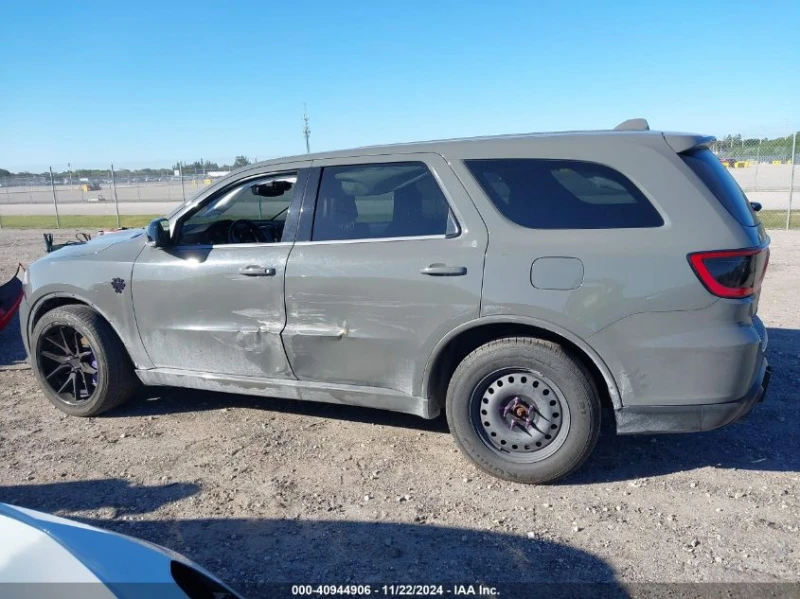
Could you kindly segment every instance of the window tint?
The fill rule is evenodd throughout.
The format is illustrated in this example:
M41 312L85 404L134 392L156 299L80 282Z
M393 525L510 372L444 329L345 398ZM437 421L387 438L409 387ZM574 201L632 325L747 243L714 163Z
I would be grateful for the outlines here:
M252 180L224 191L202 206L182 224L179 239L180 245L238 243L253 242L277 242L281 240L285 219L295 191L296 173L282 175ZM241 220L248 221L258 230L254 232L253 227L245 223L238 223L234 231L230 230L233 224Z
M692 150L680 155L686 163L730 213L736 218L738 222L746 226L754 226L758 224L757 217L740 186L715 155L707 148Z
M312 236L313 241L441 235L458 233L457 226L441 189L426 166L415 162L330 167L323 170L315 212Z
M467 167L501 213L516 224L535 229L589 229L657 227L663 225L663 219L638 188L622 174L606 166L581 161L534 159L489 159L466 161Z

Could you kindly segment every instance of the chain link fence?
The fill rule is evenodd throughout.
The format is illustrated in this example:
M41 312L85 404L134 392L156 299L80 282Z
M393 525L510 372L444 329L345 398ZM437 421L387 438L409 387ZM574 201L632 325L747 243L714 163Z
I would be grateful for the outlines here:
M214 162L186 164L178 160L172 168L160 165L144 168L121 168L111 164L105 169L83 169L68 163L52 165L46 172L14 174L0 178L0 227L27 226L65 227L76 226L130 226L142 224L150 217L167 213L180 203L202 191L216 179L228 173L234 167L225 165L218 167Z
M797 204L800 197L796 197L800 184L800 177L798 172L797 133L782 138L770 139L746 139L739 136L729 136L714 143L711 149L728 169L748 197L749 201L762 205L758 216L766 228L800 228L800 217Z
M199 161L188 163L176 161L171 168L159 162L134 169L110 165L105 169L83 169L69 163L53 165L47 172L17 174L0 178L0 226L69 226L73 223L89 223L101 226L143 225L150 217L167 213L182 201L193 196L233 168L251 162L240 155L230 167L223 162ZM759 139L728 136L713 143L711 149L745 192L750 201L760 205L759 218L766 228L800 229L800 216L798 212L800 181L797 162L797 134L772 139Z

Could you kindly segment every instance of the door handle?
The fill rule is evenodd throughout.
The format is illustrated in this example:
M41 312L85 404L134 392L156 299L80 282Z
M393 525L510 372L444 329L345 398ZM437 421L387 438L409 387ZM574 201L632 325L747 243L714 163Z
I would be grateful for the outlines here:
M274 276L276 273L276 269L254 265L250 265L240 269L239 273L246 276Z
M440 263L434 263L420 270L421 274L432 276L462 276L467 274L467 267L463 266L450 266Z

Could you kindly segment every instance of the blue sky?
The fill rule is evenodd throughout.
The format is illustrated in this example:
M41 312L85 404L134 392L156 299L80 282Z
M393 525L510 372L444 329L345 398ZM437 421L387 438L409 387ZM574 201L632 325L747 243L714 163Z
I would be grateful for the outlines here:
M50 165L138 167L201 158L230 161L238 153L261 159L304 152L302 125L303 101L309 105L312 150L457 136L610 127L630 117L645 116L653 128L687 130L716 134L778 135L800 125L800 45L798 41L799 1L681 0L658 2L625 0L482 2L440 0L389 2L378 1L198 2L9 2L4 6L0 31L0 168L40 170Z

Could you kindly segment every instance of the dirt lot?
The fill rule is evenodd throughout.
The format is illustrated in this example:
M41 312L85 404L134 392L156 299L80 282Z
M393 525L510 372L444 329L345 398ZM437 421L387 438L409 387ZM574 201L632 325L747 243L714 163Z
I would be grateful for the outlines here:
M26 367L16 322L0 336L0 501L60 514L157 542L179 551L237 585L252 582L494 581L753 582L800 581L800 312L797 295L800 286L800 234L774 230L771 262L759 310L771 333L769 356L775 370L768 399L746 420L715 432L683 436L615 437L609 423L594 454L581 471L559 486L530 487L500 482L475 470L456 450L442 420L433 421L363 409L165 389L146 391L137 401L106 417L83 420L64 416L45 400ZM8 277L17 261L30 262L42 253L41 231L0 231L0 276Z

